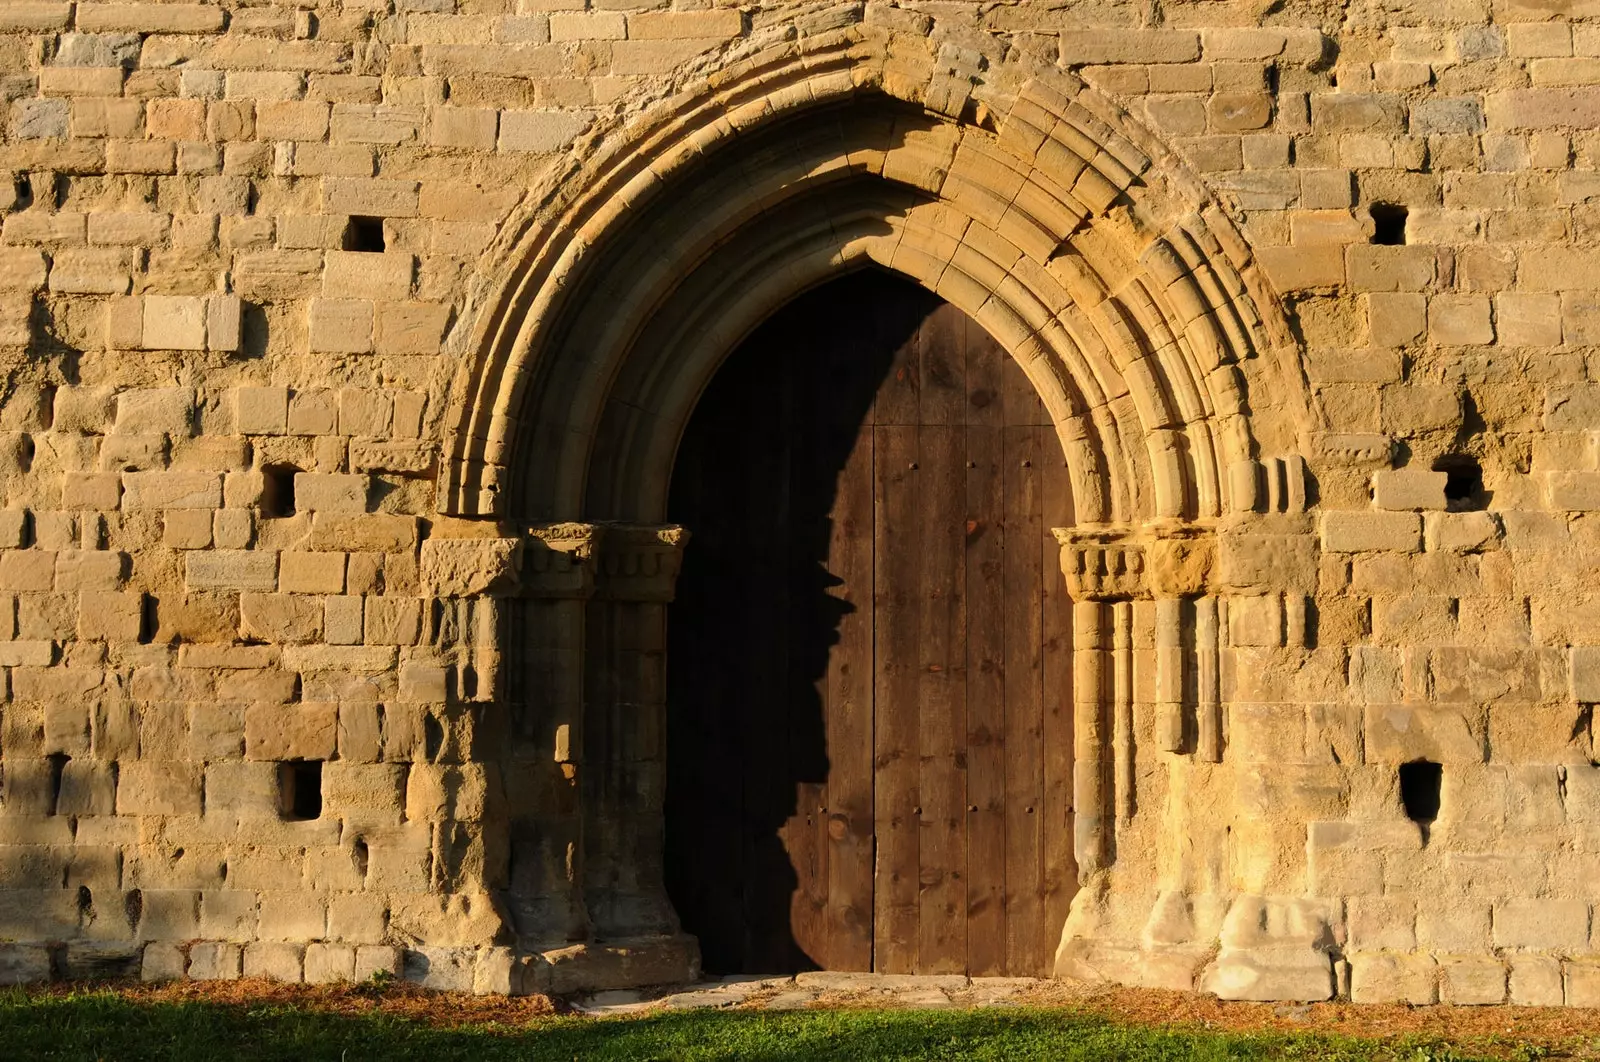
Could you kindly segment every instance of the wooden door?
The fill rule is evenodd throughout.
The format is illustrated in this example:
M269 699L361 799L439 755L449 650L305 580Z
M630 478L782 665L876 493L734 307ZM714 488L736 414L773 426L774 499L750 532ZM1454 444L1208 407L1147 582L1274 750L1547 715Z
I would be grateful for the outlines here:
M1023 373L973 320L909 282L870 270L840 279L797 299L769 320L732 355L703 396L681 445L672 486L671 516L692 532L668 625L667 885L687 930L699 936L706 970L719 973L818 969L1025 975L1047 973L1077 878L1071 855L1070 623L1049 528L1070 523L1065 467L1047 415Z

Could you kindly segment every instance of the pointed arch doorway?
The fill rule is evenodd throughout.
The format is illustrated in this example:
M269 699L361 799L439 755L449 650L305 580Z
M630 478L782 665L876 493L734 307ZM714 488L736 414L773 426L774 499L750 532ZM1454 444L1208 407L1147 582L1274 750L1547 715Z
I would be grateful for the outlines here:
M716 973L824 970L1047 975L1077 880L1071 848L1070 620L1050 528L1070 524L1070 485L1049 415L1021 370L974 320L908 280L869 268L819 286L779 310L729 357L699 401L678 452L669 504L671 517L692 531L669 615L666 824L666 886L687 931L699 938L705 970Z

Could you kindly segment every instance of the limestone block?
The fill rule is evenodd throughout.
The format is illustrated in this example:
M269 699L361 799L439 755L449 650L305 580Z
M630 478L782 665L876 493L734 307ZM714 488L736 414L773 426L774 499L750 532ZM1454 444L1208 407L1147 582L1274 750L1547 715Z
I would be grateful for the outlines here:
M1417 759L1428 759L1446 764L1483 762L1484 754L1481 722L1466 713L1446 708L1404 705L1370 705L1366 709L1367 758L1370 763L1400 764Z
M1550 508L1554 510L1577 511L1600 511L1600 472L1584 471L1549 472L1546 477L1547 490Z
M225 589L271 591L277 589L278 575L278 554L272 551L250 550L193 551L185 555L186 590Z
M143 628L144 616L144 596L142 592L116 592L86 591L80 594L77 636L86 641L132 642L138 639Z
M1433 957L1426 955L1381 952L1350 955L1351 971L1351 1000L1357 1003L1404 1003L1412 1005L1430 1005L1437 1002L1437 970Z
M1200 989L1228 1000L1286 1001L1320 1001L1332 998L1334 991L1332 960L1326 953L1295 946L1264 946L1247 950L1233 951L1227 949L1202 973Z
M123 764L117 790L117 810L119 814L146 815L194 815L200 813L202 779L199 765L180 761L141 760Z
M437 302L390 302L380 302L376 308L375 321L376 327L374 341L378 353L404 355L430 355L438 353L450 311L448 304Z
M330 645L357 645L363 642L363 599L357 596L330 596L322 599L324 604L324 640Z
M1600 1008L1600 963L1591 958L1570 960L1564 964L1564 999L1567 1007Z
M1430 671L1433 678L1435 699L1440 702L1479 702L1536 701L1542 697L1540 661L1535 654L1526 650L1448 646L1433 651L1430 655Z
M143 889L141 915L138 927L138 936L145 940L186 940L195 938L198 933L198 912L200 892L188 889Z
M296 435L323 435L335 433L338 425L338 393L330 390L314 389L306 391L297 391L290 397L288 416L288 433Z
M193 433L194 393L188 386L125 390L116 396L116 418L112 431L117 434L165 434L185 437Z
M1276 647L1284 645L1284 611L1282 598L1277 593L1265 596L1237 597L1230 598L1228 609L1229 639L1231 645Z
M262 978L292 983L302 982L302 964L305 945L293 943L256 941L244 945L243 972L245 977Z
M385 392L364 388L344 388L339 393L339 434L355 436L382 436L388 432L392 414L392 402Z
M306 645L285 647L284 666L300 671L344 671L369 674L387 672L394 667L398 653L397 648L392 646L357 646Z
M320 897L313 897L299 891L264 891L259 894L259 911L258 934L265 939L299 940L316 939L324 936L326 929L326 914L324 902Z
M236 980L241 976L243 948L240 944L220 941L198 941L190 946L189 953L188 978L195 980Z
M421 628L421 598L371 597L366 601L364 641L370 645L396 645L407 646L416 644Z
M318 640L322 633L322 606L318 598L288 593L270 594L247 592L240 596L241 633L244 637L275 643L304 643Z
M449 670L440 666L410 662L404 665L401 670L399 684L401 700L413 703L446 703L449 695Z
M287 429L289 401L289 390L285 387L241 387L234 392L235 419L235 430L243 434L252 435L260 434L264 435L283 434Z
M213 762L205 767L206 811L238 816L242 818L276 818L280 810L276 762Z
M362 474L306 473L295 474L295 494L296 508L314 512L321 511L339 514L351 514L365 512L370 477Z
M157 471L168 467L168 437L163 433L114 434L101 441L97 465L102 472Z
M419 181L381 179L358 179L335 177L323 182L324 206L326 213L335 214L390 217L415 217L418 213Z
M321 353L368 353L372 347L374 305L369 299L311 299L309 313L309 339L311 351Z
M439 596L472 596L514 583L520 571L521 540L503 538L449 539L430 538L421 544L420 575L425 592Z
M1535 900L1509 900L1496 905L1493 912L1493 933L1496 946L1508 948L1535 948L1572 951L1583 951L1588 944L1590 911L1587 902L1580 900L1539 899Z
M1421 549L1422 518L1415 513L1395 512L1361 512L1337 511L1324 514L1322 522L1322 537L1324 548L1334 552L1398 551L1415 552Z
M328 806L335 809L358 809L388 813L402 810L407 772L406 765L397 763L358 763L338 761L327 764L324 769L324 798Z
M120 477L115 473L69 472L63 477L62 490L62 507L66 509L110 511L117 509L120 503L122 487Z
M340 552L302 552L290 551L282 554L281 588L285 593L338 594L344 590L346 555Z
M253 513L246 510L220 510L213 513L213 541L219 549L244 549L250 545L253 537L255 522Z
M1495 318L1501 344L1509 346L1553 346L1561 343L1560 298L1552 294L1514 293L1507 292L1495 295Z
M144 298L141 345L147 349L206 350L206 314L204 298L196 296L177 296L149 295Z
M1373 477L1374 500L1378 508L1388 510L1444 509L1446 504L1444 492L1447 473L1410 468L1398 470L1376 472Z
M155 942L145 945L142 958L141 979L147 982L156 982L182 979L185 975L187 962L184 952L175 944Z
M1565 1000L1561 962L1554 957L1539 955L1513 955L1510 959L1509 997L1512 1004L1520 1006L1561 1006Z
M114 814L117 778L112 764L76 758L64 765L62 771L61 790L56 802L55 813L62 815L89 816Z
M388 552L408 551L415 547L420 536L417 517L376 513L359 515L319 512L314 517L310 543L313 549L325 550L372 551Z
M391 252L380 253L329 251L326 256L323 280L323 295L330 299L383 300L403 300L410 292L416 259L409 253Z
M120 551L100 550L69 550L56 552L56 564L55 587L61 591L77 591L92 590L105 591L121 589L128 565L128 556Z
M245 715L245 737L246 757L252 760L280 761L301 759L326 760L333 756L336 747L337 727L337 705L330 703L304 703L297 705L280 705L260 704L247 707Z
M498 149L503 152L551 153L567 148L589 123L589 117L580 112L517 110L501 111L499 123Z
M1465 512L1461 513L1429 512L1424 515L1424 537L1428 551L1463 552L1470 553L1497 548L1503 533L1496 515L1486 512Z
M305 982L313 984L322 984L356 980L356 948L348 944L313 943L307 946L304 961Z
M332 939L360 945L379 944L386 929L386 909L370 895L363 894L330 895L328 907L328 935Z
M1440 1002L1453 1005L1499 1005L1506 1001L1508 986L1507 968L1504 962L1491 956L1443 956L1438 959L1441 977Z
M404 966L405 954L403 950L394 946L364 944L357 947L352 978L359 982L369 979L376 974L382 973L399 976Z
M70 979L93 980L98 981L138 977L142 962L142 948L130 940L88 941L68 942L61 959L61 974Z
M54 586L56 553L48 550L0 550L0 590L17 591L48 591Z

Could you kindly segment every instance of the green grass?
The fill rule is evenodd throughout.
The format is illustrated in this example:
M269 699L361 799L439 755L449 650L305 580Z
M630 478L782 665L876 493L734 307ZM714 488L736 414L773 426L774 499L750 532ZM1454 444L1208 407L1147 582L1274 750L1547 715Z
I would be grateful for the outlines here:
M64 996L33 996L16 990L0 993L0 1059L198 1060L316 1062L407 1059L541 1062L607 1060L818 1062L825 1060L985 1060L1071 1062L1210 1062L1214 1060L1332 1060L1364 1062L1460 1062L1481 1057L1543 1058L1537 1048L1516 1048L1487 1057L1424 1041L1362 1041L1321 1034L1238 1034L1122 1025L1100 1016L1059 1010L999 1009L944 1011L677 1012L630 1018L545 1018L528 1025L442 1028L383 1014L352 1015L284 1005L243 1006L204 1002L136 1002L109 992L85 992Z

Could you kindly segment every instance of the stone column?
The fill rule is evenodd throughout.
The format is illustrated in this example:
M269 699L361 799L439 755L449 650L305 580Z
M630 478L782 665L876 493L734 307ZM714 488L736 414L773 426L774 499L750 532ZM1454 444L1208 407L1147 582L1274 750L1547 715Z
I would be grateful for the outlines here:
M503 766L510 816L510 909L524 943L539 950L589 938L589 923L583 893L583 811L580 788L584 693L583 680L585 609L594 591L594 561L599 529L585 523L538 525L527 530L519 596L504 603L507 651L515 651L515 666L510 669L507 696L510 731Z
M681 527L606 525L600 538L595 571L595 593L587 608L585 669L585 719L582 739L584 824L584 894L594 941L677 936L681 927L666 895L663 877L664 838L666 610L672 596L687 534Z
M1111 863L1114 822L1121 811L1130 816L1134 805L1133 649L1134 643L1132 600L1145 595L1146 581L1144 547L1116 529L1054 529L1061 546L1061 568L1074 604L1074 846L1082 884Z

